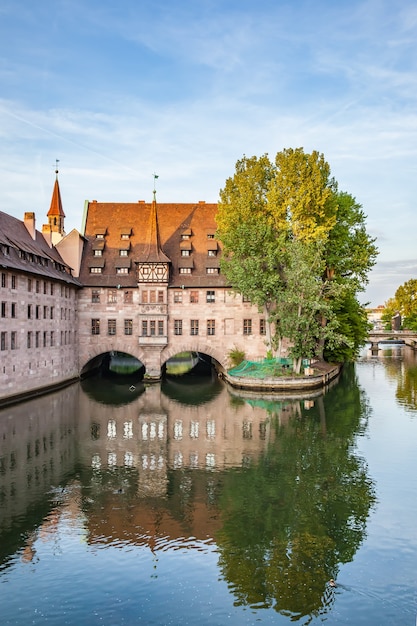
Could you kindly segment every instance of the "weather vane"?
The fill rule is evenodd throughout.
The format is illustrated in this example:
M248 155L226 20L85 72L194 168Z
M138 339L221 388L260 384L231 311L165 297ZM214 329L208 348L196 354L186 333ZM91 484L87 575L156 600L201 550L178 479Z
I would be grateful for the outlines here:
M59 169L58 170L59 159L56 159L55 167L55 171L56 175L58 175Z
M154 200L156 200L156 181L159 177L155 172L153 175L154 182L154 186L153 191Z

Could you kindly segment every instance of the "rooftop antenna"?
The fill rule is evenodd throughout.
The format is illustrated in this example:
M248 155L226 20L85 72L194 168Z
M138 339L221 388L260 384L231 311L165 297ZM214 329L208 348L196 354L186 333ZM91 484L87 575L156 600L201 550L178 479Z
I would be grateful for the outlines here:
M153 175L154 182L153 195L153 199L156 203L156 179L160 178L159 177L155 172Z

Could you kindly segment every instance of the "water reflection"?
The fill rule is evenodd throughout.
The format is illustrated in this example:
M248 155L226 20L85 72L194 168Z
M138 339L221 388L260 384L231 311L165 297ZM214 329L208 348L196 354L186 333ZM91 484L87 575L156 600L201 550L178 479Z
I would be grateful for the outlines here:
M369 411L366 395L358 386L353 367L346 367L341 381L326 394L302 399L262 398L232 392L215 377L191 387L178 382L144 386L135 394L125 388L117 394L117 403L106 403L107 388L99 380L95 390L93 381L0 412L1 447L1 562L4 568L17 552L27 563L36 560L36 541L57 533L63 519L83 529L87 546L147 547L154 553L182 548L201 550L216 546L219 571L238 607L271 608L294 619L328 612L335 596L328 584L329 577L336 578L340 564L351 561L365 537L367 517L376 498L365 460L355 454L355 437L366 430Z

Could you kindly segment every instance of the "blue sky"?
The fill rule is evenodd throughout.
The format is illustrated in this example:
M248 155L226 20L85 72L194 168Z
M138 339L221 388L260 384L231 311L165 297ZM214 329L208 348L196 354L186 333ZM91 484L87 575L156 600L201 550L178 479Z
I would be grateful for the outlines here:
M159 202L215 202L226 179L233 174L236 161L243 156L269 154L272 159L282 149L290 147L322 151L341 190L351 193L365 209L368 232L376 238L380 252L368 289L359 299L375 306L384 303L404 281L417 277L415 201L417 194L417 3L413 0L339 0L239 0L18 0L0 0L0 209L21 219L25 211L35 211L39 229L49 208L54 179L55 159L59 159L59 177L67 230L80 229L84 200L131 202L152 199L153 173L158 173L157 194Z

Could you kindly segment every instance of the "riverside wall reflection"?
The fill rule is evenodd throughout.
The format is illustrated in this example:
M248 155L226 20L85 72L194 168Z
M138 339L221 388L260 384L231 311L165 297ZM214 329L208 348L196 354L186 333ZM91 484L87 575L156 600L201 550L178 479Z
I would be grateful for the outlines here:
M84 526L87 545L118 546L144 546L155 552L181 546L203 550L206 543L217 546L219 570L238 606L272 609L296 617L327 612L334 599L326 581L337 576L339 564L351 561L366 535L366 521L376 498L365 460L354 454L355 436L366 431L369 409L365 392L358 386L353 365L343 371L342 380L324 394L298 399L263 397L231 391L217 377L196 385L168 382L161 385L131 386L116 394L117 404L109 404L109 383L105 389L76 385L60 392L0 412L0 426L4 433L1 451L3 503L0 540L11 554L26 547L32 530L58 521L64 510L70 509Z

